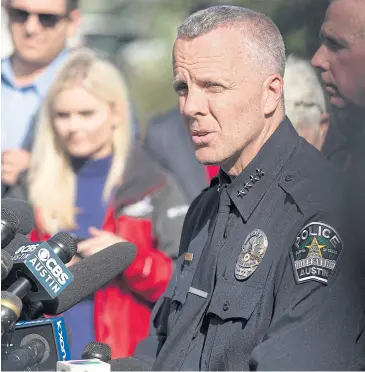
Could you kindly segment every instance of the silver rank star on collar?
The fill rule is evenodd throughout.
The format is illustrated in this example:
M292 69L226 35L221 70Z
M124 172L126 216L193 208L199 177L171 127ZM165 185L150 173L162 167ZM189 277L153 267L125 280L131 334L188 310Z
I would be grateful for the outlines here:
M250 181L245 183L243 188L242 189L237 191L237 196L242 198L242 197L246 195L249 191L265 174L265 173L262 169L258 168L255 174L250 176Z

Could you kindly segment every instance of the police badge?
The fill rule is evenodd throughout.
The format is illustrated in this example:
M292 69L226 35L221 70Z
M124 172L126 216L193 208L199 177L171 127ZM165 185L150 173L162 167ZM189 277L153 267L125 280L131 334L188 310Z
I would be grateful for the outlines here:
M310 280L321 282L326 284L335 269L338 259L343 247L343 244L340 237L334 229L330 226L320 222L312 222L304 227L297 236L293 245L291 253L297 283L306 282Z
M267 237L265 233L259 229L254 229L246 238L243 244L241 252L238 257L236 264L235 271L235 278L238 280L242 280L246 279L254 273L258 266L261 262L268 247L268 241Z

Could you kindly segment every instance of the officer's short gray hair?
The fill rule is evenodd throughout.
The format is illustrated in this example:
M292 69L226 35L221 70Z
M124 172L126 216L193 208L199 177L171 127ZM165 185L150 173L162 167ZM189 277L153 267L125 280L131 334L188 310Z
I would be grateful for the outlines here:
M272 20L265 15L240 6L220 5L201 10L187 17L178 29L178 37L183 37L194 38L205 34L215 29L222 27L240 27L245 37L245 44L248 46L247 51L254 60L255 65L267 69L267 74L280 73L283 77L285 66L285 48L283 39L279 30Z
M284 78L284 98L286 114L292 122L296 129L304 125L310 125L317 131L320 127L321 115L327 111L325 96L323 89L317 76L315 70L311 65L309 61L290 55L287 60Z

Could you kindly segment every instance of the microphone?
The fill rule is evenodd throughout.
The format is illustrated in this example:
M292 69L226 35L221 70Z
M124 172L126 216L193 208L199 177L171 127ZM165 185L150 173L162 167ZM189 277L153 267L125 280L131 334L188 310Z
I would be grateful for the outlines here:
M16 232L25 235L29 234L33 228L35 223L33 209L30 204L23 200L10 198L0 200L2 204L1 208L10 211L16 216L19 222L19 225Z
M110 372L111 366L105 362L108 362L111 358L111 351L110 347L106 344L98 342L92 341L86 346L82 356L82 360L74 360L63 362L57 362L57 371L87 371Z
M7 291L1 291L1 334L2 336L7 332L12 329L13 329L20 315L23 305L21 300L16 295L11 293Z
M123 272L133 261L136 255L136 246L131 243L124 242L122 243L117 243L98 252L78 262L70 267L70 270L74 279L71 283L62 293L52 300L43 301L43 307L44 313L51 315L58 315L66 311L109 283L112 280Z
M1 250L1 281L2 281L7 277L11 270L13 266L13 261L11 256L7 251L3 250Z
M68 234L64 232L59 232L53 236L46 242L32 243L28 240L29 244L22 246L18 247L13 253L12 257L13 261L19 261L24 259L29 256L29 254L37 249L40 244L47 243L52 249L55 254L61 259L63 263L68 263L72 258L75 254L77 249L77 245L74 239Z
M7 283L13 283L6 289L22 299L26 295L33 300L45 300L54 298L66 288L70 284L73 279L72 274L64 264L70 261L76 251L77 247L72 237L65 233L58 233L46 242L22 246L16 250L12 258L13 262L13 269L8 278Z
M16 371L23 370L32 366L34 366L40 363L49 356L49 344L45 338L39 335L35 334L30 334L24 337L20 345L20 348L14 351L5 357L2 361L2 369L9 371Z
M136 358L132 357L126 357L128 358L123 358L111 360L107 363L109 363L111 367L111 371L150 371L151 369L149 365L144 362L143 362Z
M80 360L62 361L58 361L57 364L56 371L63 372L67 372L65 371L72 372L111 372L111 366L107 363L101 361L97 359L92 359L90 360Z
M11 257L15 255L15 253L19 248L19 247L32 244L27 236L22 234L16 233L15 236L10 242L3 250L9 253Z
M14 237L19 226L19 220L15 214L11 211L4 208L1 208L1 247L4 248L13 238Z
M82 359L86 360L91 359L96 359L100 360L104 362L108 362L111 358L111 350L110 346L104 343L93 341L89 343L86 346L82 355Z
M70 359L69 341L66 326L63 317L57 317L53 318L43 319L29 322L20 322L16 324L12 342L13 346L13 350L9 353L2 352L2 368L5 370L30 370L47 371L54 370L56 363L60 360L66 360Z

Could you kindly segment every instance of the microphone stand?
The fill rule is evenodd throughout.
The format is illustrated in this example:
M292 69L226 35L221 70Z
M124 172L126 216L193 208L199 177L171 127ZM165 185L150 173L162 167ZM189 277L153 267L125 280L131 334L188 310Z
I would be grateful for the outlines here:
M1 352L2 358L10 354L14 351L14 345L12 342L14 334L15 329L12 329L8 332L3 334L2 338L1 339Z

